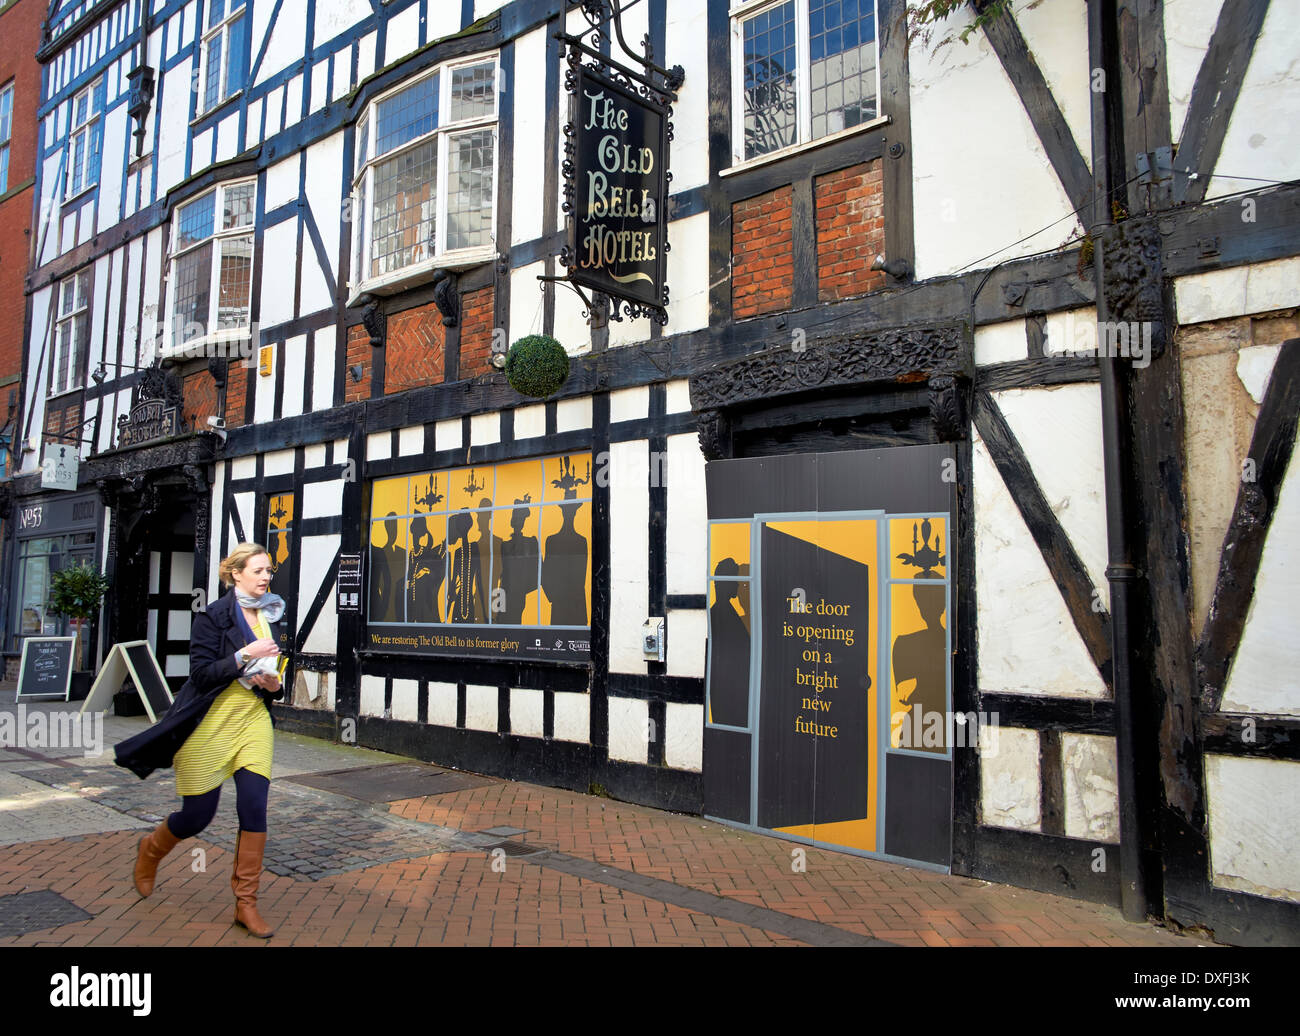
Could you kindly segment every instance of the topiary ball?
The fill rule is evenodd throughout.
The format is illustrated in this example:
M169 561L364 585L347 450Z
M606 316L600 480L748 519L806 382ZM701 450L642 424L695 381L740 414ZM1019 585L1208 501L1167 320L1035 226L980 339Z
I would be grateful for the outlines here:
M544 398L554 395L564 384L570 374L570 360L561 343L550 335L529 335L516 341L509 350L506 359L505 371L508 383L521 395L532 398Z

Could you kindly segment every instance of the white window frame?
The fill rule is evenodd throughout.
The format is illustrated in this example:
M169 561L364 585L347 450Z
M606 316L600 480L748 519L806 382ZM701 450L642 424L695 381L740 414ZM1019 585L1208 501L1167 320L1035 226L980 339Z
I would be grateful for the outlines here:
M250 5L247 1L228 11L223 20L203 33L200 48L200 60L196 106L196 116L201 117L220 107L241 92L245 85L243 81L232 91L228 80L230 43L230 30L236 21L248 14ZM208 107L204 108L211 42L219 36L221 40L221 58L222 66L219 71L220 82L217 99ZM251 21L245 24L245 38L246 46L250 38Z
M499 201L501 65L497 51L443 63L375 97L357 117L357 144L361 142L361 126L366 126L366 151L354 157L351 198L354 229L351 242L353 267L349 283L351 305L366 292L391 288L416 280L436 268L474 265L495 258L497 250L495 224ZM435 254L419 262L375 276L366 276L371 264L375 167L434 139L438 139L435 232ZM492 226L489 245L450 250L446 249L448 159L450 138L485 127L493 132L492 193ZM377 113L379 104L435 75L440 76L438 88L439 126L376 157L373 152L376 142ZM490 116L444 121L451 109L451 86L455 70L489 62L493 64L493 110Z
M746 158L744 132L744 22L768 10L782 6L791 0L749 0L733 4L729 12L731 23L732 109L732 166L762 163L826 141L853 134L888 121L888 117L882 112L880 70L881 58L881 42L879 0L862 0L872 3L875 12L876 90L876 116L864 123L815 138L812 134L810 17L808 0L795 0L796 52L795 86L796 90L796 140L786 147Z
M85 375L84 364L78 369L79 362L84 360L83 347L88 345L90 326L91 289L90 268L86 267L56 283L55 326L51 354L48 397L52 398L83 388ZM64 348L63 327L71 325L73 330L70 336L70 350L66 370L66 380L60 381L61 359ZM75 330L77 318L84 318L85 342L78 342ZM70 286L72 291L72 308L65 312L63 304L65 289ZM78 283L85 283L85 304L78 305Z
M11 157L11 144L13 127L14 83L10 82L0 89L0 113L4 108L4 98L8 98L8 116L0 116L0 196L7 192L9 185L9 169Z
M67 142L67 167L65 171L64 202L78 197L98 185L98 176L91 182L90 177L91 159L97 139L95 130L104 113L96 107L97 94L102 84L102 76L74 95L69 110L70 127ZM73 191L74 165L77 139L84 135L85 145L82 152L81 184ZM74 123L79 101L86 97L86 117L81 123ZM98 139L102 147L102 136Z
M223 182L176 205L171 218L170 238L173 246L168 258L166 297L167 314L166 333L158 351L162 358L190 357L214 343L241 342L250 338L252 333L251 315L256 256L255 252L249 257L249 322L234 328L219 328L221 259L223 242L229 239L255 236L255 222L226 229L221 227L225 192L233 188L252 185L253 189L253 208L255 214L257 201L256 186L257 181L255 177ZM209 243L213 245L209 285L209 304L205 334L181 340L176 336L185 329L176 327L176 292L179 286L176 274L179 260ZM189 206L210 195L214 196L213 233L181 249L176 249L175 244L179 239L181 213Z

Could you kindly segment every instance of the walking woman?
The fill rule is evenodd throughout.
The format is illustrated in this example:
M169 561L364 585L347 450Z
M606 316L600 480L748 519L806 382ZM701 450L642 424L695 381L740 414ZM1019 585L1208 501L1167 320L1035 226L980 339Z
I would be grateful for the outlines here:
M231 589L194 618L191 635L189 679L158 724L116 746L116 762L145 778L156 768L175 767L177 791L184 804L141 841L133 879L141 897L152 894L158 864L181 840L201 833L215 816L222 782L234 776L239 824L232 885L236 900L235 923L259 938L269 938L274 931L258 914L256 902L266 840L266 809L271 770L273 734L269 703L282 695L283 650L288 653L288 633L278 622L285 610L285 600L268 591L272 574L271 559L259 544L241 543L220 563L220 580Z

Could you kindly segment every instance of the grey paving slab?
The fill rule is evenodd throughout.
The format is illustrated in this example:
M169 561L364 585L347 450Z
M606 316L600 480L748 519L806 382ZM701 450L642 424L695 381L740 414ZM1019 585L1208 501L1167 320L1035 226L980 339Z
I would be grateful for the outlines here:
M51 781L37 781L16 773L0 771L0 846L25 842L87 834L124 830L146 826L142 820L85 797L77 789L55 787ZM97 771L87 767L84 771L88 777ZM55 771L64 772L67 767L52 767Z

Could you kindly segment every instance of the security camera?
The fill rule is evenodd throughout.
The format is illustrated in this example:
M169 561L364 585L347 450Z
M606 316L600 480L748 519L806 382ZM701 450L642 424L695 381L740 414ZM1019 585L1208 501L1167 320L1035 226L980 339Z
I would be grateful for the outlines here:
M226 423L224 419L216 416L209 416L206 420L208 426L218 431L226 429Z

